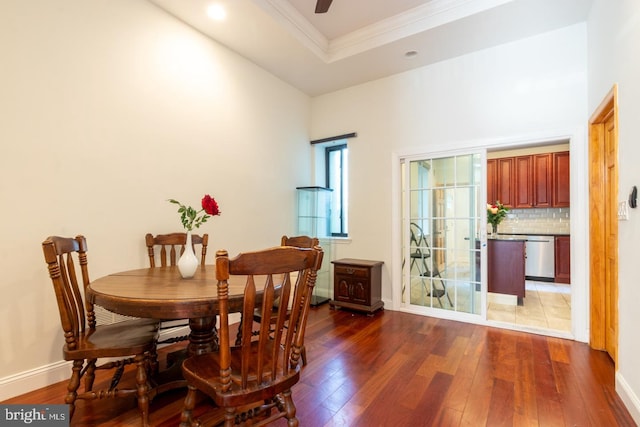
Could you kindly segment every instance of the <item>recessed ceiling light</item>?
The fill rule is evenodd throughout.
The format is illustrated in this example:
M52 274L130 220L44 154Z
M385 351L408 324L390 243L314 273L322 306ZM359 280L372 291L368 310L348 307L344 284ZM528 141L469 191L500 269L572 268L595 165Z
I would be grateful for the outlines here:
M226 18L226 12L223 6L219 4L211 4L207 9L207 14L211 19L220 21Z
M404 56L407 58L415 58L418 54L418 52L414 50L409 51L405 52Z

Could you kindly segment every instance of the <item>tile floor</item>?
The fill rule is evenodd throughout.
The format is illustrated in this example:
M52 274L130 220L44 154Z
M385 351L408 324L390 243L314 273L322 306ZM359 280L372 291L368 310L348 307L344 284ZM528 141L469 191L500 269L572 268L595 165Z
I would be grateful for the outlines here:
M515 305L515 296L512 303L503 304L489 300L487 311L487 316L489 320L529 327L546 329L554 331L571 332L571 285L527 280L525 284L527 294L523 300L523 305ZM459 271L456 275L457 281L449 281L447 293L454 302L456 311L480 313L481 309L481 299L479 290L475 292L470 288L471 284L464 279L468 277L468 271ZM440 305L437 299L426 296L422 280L414 275L412 282L410 299L412 304L427 306L449 310L453 308L443 296ZM443 273L443 277L452 280L452 274L449 270L449 275Z
M488 319L503 322L519 325L537 327L566 332L571 332L571 294L570 285L526 280L526 294L522 306L518 305L501 304L490 302L488 308Z

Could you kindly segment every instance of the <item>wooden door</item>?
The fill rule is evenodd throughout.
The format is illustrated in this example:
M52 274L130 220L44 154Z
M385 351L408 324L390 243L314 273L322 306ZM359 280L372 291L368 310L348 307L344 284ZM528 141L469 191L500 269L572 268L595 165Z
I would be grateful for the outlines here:
M614 208L605 210L605 226L606 258L605 270L606 274L605 281L605 349L611 356L613 360L617 360L617 334L618 312L617 308L618 300L618 277L617 254L618 247L617 230L617 193L618 183L617 160L617 141L614 134L616 130L613 110L604 123L604 136L606 183L606 205Z
M590 344L593 348L607 351L617 366L618 330L618 256L617 190L618 184L617 159L618 152L617 119L617 86L614 87L592 116L589 129L589 197L590 219L589 229L590 243L590 294L591 298L590 317Z

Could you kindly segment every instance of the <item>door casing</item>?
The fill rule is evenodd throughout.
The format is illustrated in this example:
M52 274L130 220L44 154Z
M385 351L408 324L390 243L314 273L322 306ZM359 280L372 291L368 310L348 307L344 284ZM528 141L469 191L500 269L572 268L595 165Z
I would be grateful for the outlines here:
M617 366L618 332L618 246L617 199L618 176L617 171L618 139L617 85L615 84L591 117L589 124L589 200L590 216L589 231L590 263L590 346L595 349L607 351Z

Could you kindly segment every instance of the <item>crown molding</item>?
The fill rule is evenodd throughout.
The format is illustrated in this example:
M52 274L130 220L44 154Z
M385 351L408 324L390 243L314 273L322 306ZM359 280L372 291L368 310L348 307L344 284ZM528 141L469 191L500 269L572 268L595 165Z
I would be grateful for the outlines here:
M463 18L514 1L512 0L432 0L427 3L381 21L362 28L335 39L329 40L320 32L286 0L252 0L277 20L298 40L326 63L334 62L437 27Z
M355 31L330 41L328 54L330 63L335 61L367 51L413 35L418 34L501 5L514 0L433 0L427 3Z
M286 0L252 0L256 4L280 23L286 30L324 62L329 62L328 54L329 48L329 40L301 14Z

